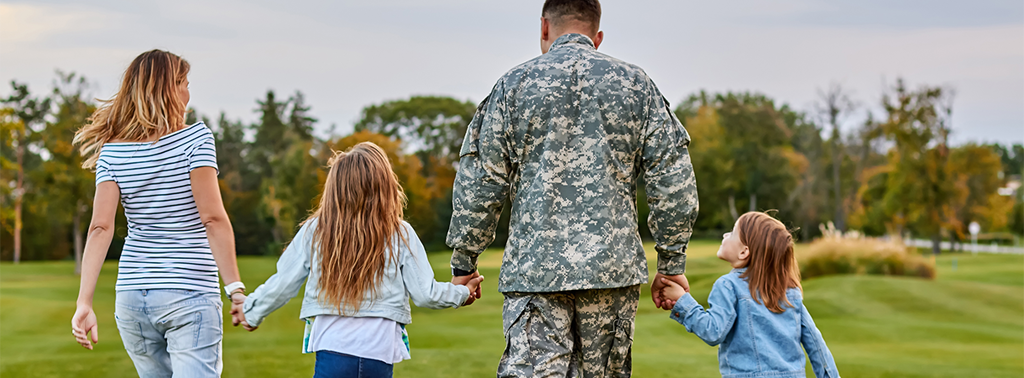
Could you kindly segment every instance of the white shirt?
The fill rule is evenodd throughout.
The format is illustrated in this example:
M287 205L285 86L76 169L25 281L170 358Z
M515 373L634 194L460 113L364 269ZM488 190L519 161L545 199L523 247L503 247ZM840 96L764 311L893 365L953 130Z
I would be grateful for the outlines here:
M309 337L308 350L313 352L320 351L328 351L381 361L390 364L394 364L411 358L408 348L404 340L405 332L401 325L393 320L377 317L350 317L330 315L322 315L315 317Z
M200 122L166 135L153 142L106 143L102 147L96 166L96 184L113 180L120 189L120 200L128 221L128 232L119 261L115 290L168 289L184 289L219 294L218 270L210 250L205 228L200 219L191 188L190 172L200 167L217 167L214 135L204 123Z

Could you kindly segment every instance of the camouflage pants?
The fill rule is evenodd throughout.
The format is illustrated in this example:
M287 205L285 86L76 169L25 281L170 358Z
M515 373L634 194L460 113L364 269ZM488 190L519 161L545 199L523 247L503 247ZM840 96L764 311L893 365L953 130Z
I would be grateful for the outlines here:
M503 324L506 341L506 347L498 366L497 377L629 377L631 373L631 347L633 339L634 323L640 292L640 285L621 288L542 293L504 293Z

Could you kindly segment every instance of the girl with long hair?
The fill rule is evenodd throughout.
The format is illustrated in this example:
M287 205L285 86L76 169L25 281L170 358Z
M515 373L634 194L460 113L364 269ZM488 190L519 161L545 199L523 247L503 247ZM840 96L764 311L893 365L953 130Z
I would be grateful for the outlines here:
M119 200L128 219L128 231L118 265L114 317L124 345L140 377L219 377L222 366L221 346L223 327L218 271L222 276L228 296L235 295L238 303L232 306L232 313L240 313L244 287L239 280L232 229L222 202L217 179L216 151L212 131L202 122L186 126L185 115L190 95L188 88L189 63L176 55L162 50L151 50L133 60L124 74L120 89L112 99L103 102L73 138L84 158L83 168L95 170L97 183L92 218L85 247L77 309L72 319L72 332L78 343L89 350L99 341L97 318L92 305L97 280L114 232L114 221Z
M725 377L771 377L776 378L805 377L805 350L816 377L839 377L833 357L802 301L802 289L792 236L783 223L762 212L747 212L738 219L731 233L725 233L717 257L730 263L734 270L715 281L708 300L710 308L706 310L683 288L673 281L665 280L664 296L675 302L670 316L711 346L719 345L720 372Z
M300 314L307 323L302 352L316 354L315 377L391 377L393 364L410 358L405 326L411 322L410 296L417 306L438 309L467 305L476 299L483 276L477 276L465 285L436 282L424 248L412 227L402 219L406 197L384 151L373 143L363 142L344 152L335 154L328 163L329 170L319 204L310 217L303 223L277 263L277 272L245 299L243 326L254 331L267 315L284 305L306 284Z

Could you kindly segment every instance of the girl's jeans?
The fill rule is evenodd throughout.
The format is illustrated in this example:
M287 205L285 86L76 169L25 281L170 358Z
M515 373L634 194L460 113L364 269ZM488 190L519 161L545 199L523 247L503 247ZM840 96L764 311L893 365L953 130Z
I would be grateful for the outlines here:
M122 291L116 293L115 318L122 341L141 378L160 377L219 377L222 369L222 336L223 332L222 305L220 293L205 293L189 290L158 289Z
M316 361L315 365L314 378L392 378L393 365L378 360L363 358L331 351L322 350L316 352Z

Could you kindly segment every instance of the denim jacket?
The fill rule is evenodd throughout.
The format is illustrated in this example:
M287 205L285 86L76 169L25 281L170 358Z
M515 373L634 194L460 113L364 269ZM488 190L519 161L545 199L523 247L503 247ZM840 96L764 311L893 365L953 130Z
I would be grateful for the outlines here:
M411 324L410 296L417 306L435 309L458 307L466 301L470 293L468 287L436 281L423 246L412 227L403 220L402 229L408 241L408 245L400 244L398 236L394 236L394 242L399 251L397 261L389 260L375 298L366 293L358 312L345 314L352 317L380 317L390 319L402 324ZM277 264L277 272L248 296L243 306L246 322L253 327L258 326L267 315L281 307L297 294L303 283L306 283L299 317L304 319L321 315L341 315L334 306L321 304L318 300L319 288L319 261L312 247L312 237L316 224L316 219L311 219L302 226L281 256Z
M739 276L746 270L742 268L733 270L716 281L708 299L710 307L707 311L688 293L677 301L671 313L671 318L684 325L688 331L696 335L710 346L721 345L718 352L721 375L726 378L742 378L771 377L776 378L805 377L805 349L810 359L815 377L839 378L839 374L832 355L807 310L803 305L801 291L793 287L785 293L793 308L783 304L784 313L773 313L765 306L752 299L747 281Z

